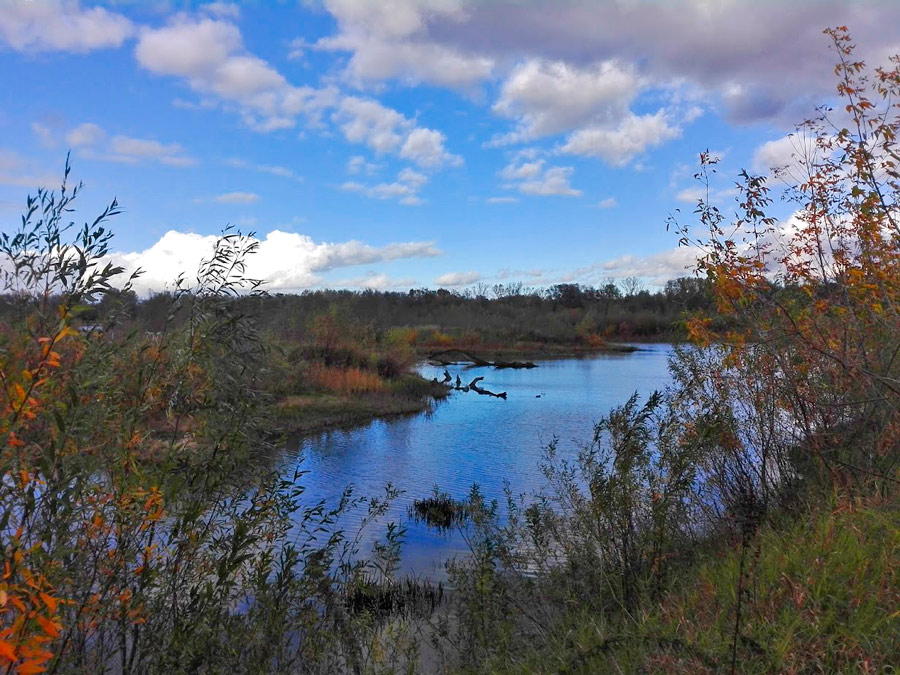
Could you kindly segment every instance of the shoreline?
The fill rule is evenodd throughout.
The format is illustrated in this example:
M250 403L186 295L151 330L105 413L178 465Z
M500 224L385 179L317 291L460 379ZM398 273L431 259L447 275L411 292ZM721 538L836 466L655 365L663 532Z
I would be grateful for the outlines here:
M442 385L437 385L414 373L405 376L406 382L413 382L420 391L417 395L406 395L390 392L385 392L357 395L340 395L325 393L288 396L273 404L275 427L272 432L283 434L305 436L333 430L346 430L363 427L376 420L389 419L428 412L437 403L449 396L450 389Z
M403 394L389 391L354 395L341 395L330 393L315 393L287 396L272 404L275 426L272 433L305 436L336 430L350 430L364 427L376 420L387 420L429 412L438 403L446 399L452 390L444 385L435 383L414 372L403 375L404 382L414 390L414 394ZM527 345L512 347L465 349L496 360L512 360L523 358L547 361L615 354L626 355L640 351L642 347L621 343L608 343L600 347L554 347L547 345ZM439 362L429 360L427 353L422 353L420 363L435 365ZM467 365L466 361L441 361L440 365ZM655 341L660 345L669 341Z

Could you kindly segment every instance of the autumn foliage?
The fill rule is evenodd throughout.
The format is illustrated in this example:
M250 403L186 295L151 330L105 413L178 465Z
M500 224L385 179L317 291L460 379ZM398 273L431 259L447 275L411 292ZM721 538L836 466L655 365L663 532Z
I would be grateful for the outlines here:
M791 440L813 455L820 468L839 484L893 480L900 437L900 226L900 157L896 143L900 125L900 59L893 57L889 67L868 71L864 63L854 59L854 46L845 27L828 30L839 60L835 68L842 107L821 109L822 115L801 125L795 134L793 164L778 169L775 177L785 185L784 196L796 207L793 216L781 223L766 213L772 202L772 179L742 173L737 217L730 219L704 199L699 204L700 233L688 226L679 227L683 244L696 246L700 253L697 272L711 279L719 312L732 320L731 331L713 332L709 319L699 315L689 323L692 337L699 345L723 344L725 369L718 375L723 384L730 375L758 381L757 397L768 396L769 414L782 420L782 429L791 429ZM703 153L698 178L707 186L717 160Z

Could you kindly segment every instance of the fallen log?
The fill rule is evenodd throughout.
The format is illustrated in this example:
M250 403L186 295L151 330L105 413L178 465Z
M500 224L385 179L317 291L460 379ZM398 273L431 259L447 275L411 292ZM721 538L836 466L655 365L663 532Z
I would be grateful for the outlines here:
M466 362L470 363L476 366L487 367L493 367L498 369L513 368L534 368L538 366L533 362L509 361L498 360L491 362L481 358L467 351L456 349L449 349L433 353L427 356L428 360L436 362L442 365L447 365L455 363ZM447 359L447 357L453 355L463 356L462 360L458 359Z

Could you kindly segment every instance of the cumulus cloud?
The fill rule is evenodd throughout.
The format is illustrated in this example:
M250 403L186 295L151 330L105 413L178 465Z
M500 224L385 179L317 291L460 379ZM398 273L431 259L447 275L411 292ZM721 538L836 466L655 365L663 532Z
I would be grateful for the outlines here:
M820 152L814 139L803 130L783 137L766 142L757 148L754 153L752 165L754 171L761 174L772 174L780 176L795 182L801 182L808 177L810 164L814 165L820 158Z
M354 175L364 173L367 175L372 175L378 172L383 167L379 163L367 162L366 158L360 155L355 155L348 160L347 167L347 173Z
M396 150L401 144L411 122L398 112L381 104L375 100L356 97L346 97L341 102L333 117L347 140L356 143L362 143L379 153L388 153Z
M452 45L443 45L430 40L427 34L429 22L458 21L464 18L463 5L455 0L425 3L409 2L361 3L350 0L327 0L326 7L337 18L338 34L320 39L311 47L321 50L347 52L351 55L344 72L344 78L358 85L392 79L411 85L425 83L465 90L471 90L490 76L494 64L493 59L477 54L467 54Z
M639 82L632 68L624 67L612 60L584 69L578 69L565 62L533 58L516 67L502 85L500 96L492 109L500 115L520 119L520 130L508 140L530 139L566 131L589 124L612 123L628 113L628 107L639 89Z
M617 201L614 197L610 197L604 199L597 203L597 208L606 209L613 208L617 206Z
M583 68L578 68L566 62L532 58L517 66L503 84L498 101L492 106L495 113L518 120L516 130L493 138L489 145L498 146L527 141L545 136L566 133L566 138L559 150L565 153L597 157L614 166L623 166L644 151L680 135L680 128L669 119L674 113L661 109L653 114L637 115L631 111L631 105L644 84L632 66L625 66L614 60L609 60Z
M428 168L438 167L443 165L458 166L462 164L462 158L446 151L444 144L447 137L442 133L433 129L421 128L415 128L408 136L400 152L401 157L414 162L420 166Z
M214 15L177 13L164 27L142 29L134 52L139 64L153 73L183 78L193 90L206 97L237 108L248 126L262 132L295 127L301 115L311 126L321 126L326 113L348 141L365 145L378 154L395 154L427 169L461 165L463 159L445 149L446 137L442 132L417 125L415 121L371 98L344 95L334 86L315 87L293 85L268 62L252 54L246 49L239 29L221 10Z
M581 196L582 192L570 186L570 178L574 171L572 167L553 166L545 168L545 160L541 159L531 162L526 162L519 164L513 162L508 165L500 172L500 176L510 182L506 187L513 187L526 194L544 196L556 195L565 196Z
M141 31L135 52L139 65L153 73L184 78L192 89L204 95L213 95L225 102L239 105L244 121L253 128L264 131L293 127L301 113L315 122L325 108L335 105L337 90L330 87L320 89L293 86L270 64L246 51L240 31L235 25L220 15L195 17L179 13L166 25L160 28L146 28Z
M134 27L130 20L119 14L100 7L82 8L77 1L55 0L15 1L5 2L0 13L0 38L13 49L24 52L49 51L87 52L98 49L118 47L134 33Z
M446 286L455 287L468 285L478 282L482 278L480 274L473 271L467 272L453 272L447 273L436 278L434 283L438 286Z
M615 166L625 165L636 156L648 149L680 136L680 129L670 124L662 110L658 112L640 116L629 114L618 124L614 127L591 126L577 131L569 135L565 143L561 148L562 152L579 155L598 157Z
M336 269L402 259L430 257L442 255L433 242L417 242L393 243L378 248L356 241L336 243L316 242L307 235L273 230L260 240L257 253L248 258L247 277L263 279L271 290L291 291L320 285L322 281L321 274ZM123 266L128 274L139 268L147 271L136 282L136 291L143 293L170 288L179 274L185 274L187 279L192 278L202 260L210 256L217 237L171 230L150 247L142 251L111 254L110 261Z
M349 181L342 184L341 189L345 191L359 193L371 198L384 200L389 199L398 199L402 204L411 206L420 205L424 202L418 194L420 190L428 181L429 177L408 167L399 172L395 181L389 183L385 182L372 185L363 184L355 181Z
M395 110L385 106L373 99L348 96L343 98L332 117L348 141L365 144L377 153L398 154L424 168L437 168L444 165L457 166L462 163L462 158L447 151L444 145L446 138L444 134L435 130L416 126L414 122Z
M828 40L820 33L825 26L849 25L860 48L860 58L877 63L898 46L894 27L900 23L900 4L879 2L846 3L839 0L802 0L786 3L710 2L706 0L599 2L595 0L569 0L548 10L544 3L515 3L401 0L379 3L362 3L351 0L326 0L325 7L336 18L336 34L322 41L322 46L349 52L348 73L375 84L390 78L448 86L476 87L504 72L514 72L524 60L537 59L547 72L554 62L584 74L589 85L591 72L597 77L598 64L613 61L627 73L630 68L640 78L640 90L684 83L714 103L721 103L732 120L743 122L773 120L791 125L833 92L833 75L824 54ZM458 69L441 60L442 53L456 56Z

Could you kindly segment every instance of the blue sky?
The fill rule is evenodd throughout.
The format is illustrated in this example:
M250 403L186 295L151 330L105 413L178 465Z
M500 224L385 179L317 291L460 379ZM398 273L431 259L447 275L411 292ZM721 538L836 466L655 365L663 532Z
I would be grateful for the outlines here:
M592 284L633 275L654 286L684 273L693 258L665 228L666 216L679 208L688 220L697 196L692 174L700 151L708 147L722 156L713 197L726 209L733 198L733 179L741 168L761 171L790 161L792 143L785 135L817 105L830 100L832 54L823 27L848 24L865 58L874 64L899 51L900 5L886 2L740 2L736 0L507 2L452 0L336 0L266 3L84 3L41 0L0 0L0 214L4 230L13 227L29 190L58 183L66 151L71 151L75 176L86 183L78 214L86 219L115 195L126 211L113 222L117 261L148 270L139 289L157 290L197 263L226 223L255 232L263 243L250 271L282 292L320 286L395 288L450 286L518 281L534 287L569 281ZM790 205L775 204L775 215L787 219Z

